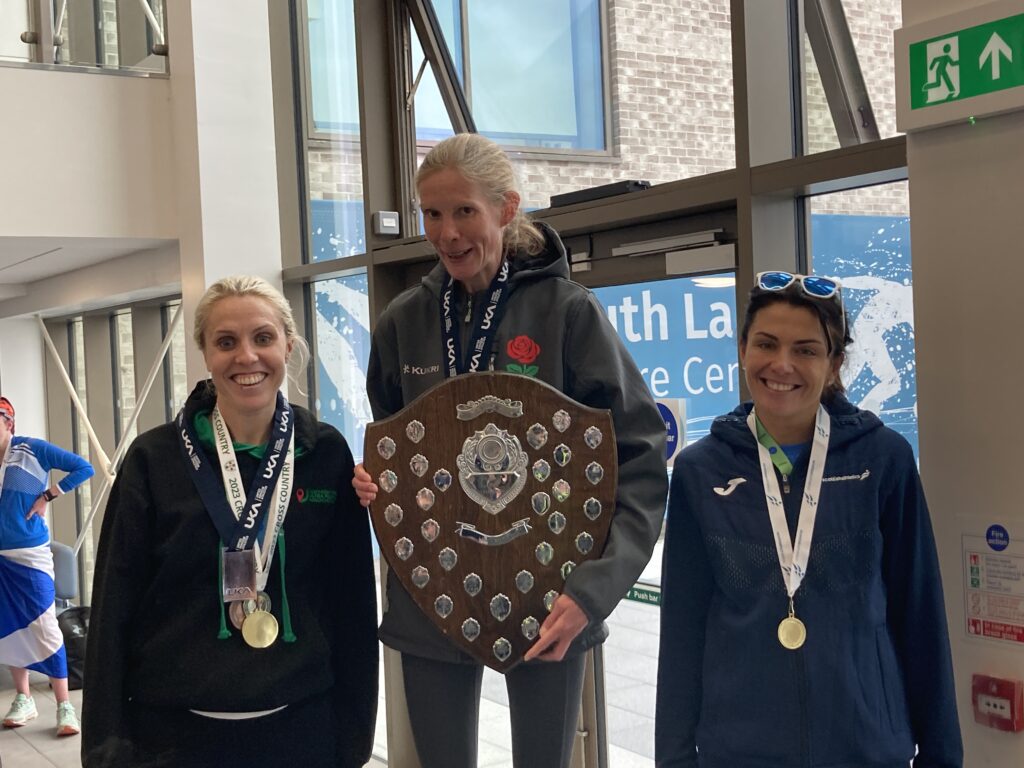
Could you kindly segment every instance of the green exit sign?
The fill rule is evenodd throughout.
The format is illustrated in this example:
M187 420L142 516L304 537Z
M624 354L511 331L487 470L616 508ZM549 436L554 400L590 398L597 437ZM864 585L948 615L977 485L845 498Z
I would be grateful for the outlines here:
M1019 14L935 36L909 45L909 93L911 109L915 110L964 100L982 95L1024 86L1024 13Z

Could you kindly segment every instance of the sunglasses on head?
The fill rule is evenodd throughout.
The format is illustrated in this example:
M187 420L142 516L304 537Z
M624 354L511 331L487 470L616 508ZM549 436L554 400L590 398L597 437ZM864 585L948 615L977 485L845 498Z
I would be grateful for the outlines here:
M799 283L804 293L813 298L828 299L841 294L841 284L838 279L820 276L798 274L782 271L766 271L756 274L755 283L758 288L765 291L783 291L795 282Z
M804 294L811 298L826 300L836 298L839 303L842 320L842 336L845 340L846 330L846 319L841 290L841 283L839 279L821 276L799 274L782 271L764 271L757 274L755 278L755 286L762 291L771 292L783 291L789 287L795 282L799 284ZM829 345L830 352L832 345L829 339Z

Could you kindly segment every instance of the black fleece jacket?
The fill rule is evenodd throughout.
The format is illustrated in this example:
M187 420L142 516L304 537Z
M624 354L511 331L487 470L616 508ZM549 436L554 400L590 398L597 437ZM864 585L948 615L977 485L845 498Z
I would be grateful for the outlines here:
M197 493L180 452L175 424L162 425L138 437L127 454L105 510L97 558L84 690L83 764L88 768L134 764L128 713L135 702L154 709L242 712L269 710L323 693L332 696L341 767L362 766L370 757L376 711L378 667L375 592L368 520L352 489L353 457L344 439L334 427L317 422L307 410L294 406L296 455L291 503L283 528L285 537L274 558L267 584L275 615L281 623L281 562L285 559L286 588L296 642L279 640L268 649L250 649L232 626L229 639L218 639L220 604L218 592L219 536ZM187 409L211 410L215 402L202 382L191 395ZM246 488L257 468L257 458L239 451L238 462ZM217 472L220 467L212 447L204 448ZM267 734L274 738L287 738L289 734Z

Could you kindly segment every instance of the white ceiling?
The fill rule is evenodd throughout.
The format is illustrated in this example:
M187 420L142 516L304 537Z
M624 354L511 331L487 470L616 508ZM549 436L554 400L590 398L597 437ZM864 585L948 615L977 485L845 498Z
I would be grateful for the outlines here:
M131 254L154 249L174 242L160 239L7 237L0 237L0 286L18 286Z

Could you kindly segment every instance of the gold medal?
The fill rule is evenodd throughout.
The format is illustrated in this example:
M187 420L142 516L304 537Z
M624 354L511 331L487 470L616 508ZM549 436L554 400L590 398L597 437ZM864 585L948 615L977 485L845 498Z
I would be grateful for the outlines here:
M794 607L792 598L790 598L789 605L788 617L782 620L778 626L777 635L780 643L785 649L794 650L799 649L804 643L806 639L806 628L802 621L795 617Z
M277 620L271 613L261 610L257 610L247 616L242 624L242 636L247 645L254 648L267 648L277 640L279 630Z

